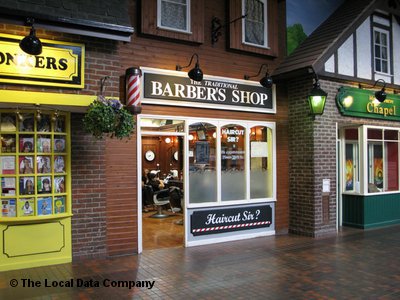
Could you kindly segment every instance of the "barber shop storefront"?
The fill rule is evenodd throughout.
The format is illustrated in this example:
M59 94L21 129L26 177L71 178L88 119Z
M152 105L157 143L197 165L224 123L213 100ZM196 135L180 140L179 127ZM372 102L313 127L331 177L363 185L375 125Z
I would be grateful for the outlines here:
M202 81L196 81L188 78L188 73L147 68L142 68L142 102L143 112L138 117L138 179L142 178L143 171L154 173L164 182L165 188L179 188L182 196L180 202L172 205L172 211L176 205L183 216L176 226L181 226L184 236L182 240L184 246L191 246L263 236L275 234L275 207L277 198L276 129L275 115L276 109L275 86L266 89L257 82L205 75ZM144 225L139 231L139 240L150 234L146 231L145 218L162 218L165 213L167 218L171 213L160 210L138 221ZM153 195L145 192L139 193L138 198L142 204L151 203ZM199 107L203 108L199 116ZM252 119L253 112L256 117Z

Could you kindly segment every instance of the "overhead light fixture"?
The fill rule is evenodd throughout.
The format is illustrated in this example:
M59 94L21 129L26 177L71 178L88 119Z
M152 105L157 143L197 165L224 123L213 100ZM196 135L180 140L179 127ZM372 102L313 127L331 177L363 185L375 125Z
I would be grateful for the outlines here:
M244 75L244 79L247 80L248 80L253 77L258 77L261 73L262 69L265 67L267 67L266 73L264 77L259 80L261 81L259 81L262 86L266 88L271 88L273 84L273 82L272 78L269 74L268 69L268 65L266 64L262 64L257 74L252 76L246 75Z
M375 83L373 87L375 87L378 82L383 82L384 85L380 91L376 91L375 93L375 97L380 103L384 102L387 96L386 92L385 91L386 83L383 79L379 79L375 81Z
M327 93L320 88L320 84L319 82L318 75L317 75L314 70L315 77L314 78L315 81L311 90L308 96L308 100L310 108L311 113L315 119L316 114L317 115L322 115L324 111L327 95Z
M199 82L203 80L203 73L199 66L199 58L197 54L195 53L194 53L191 58L189 63L187 66L181 67L180 65L176 65L176 69L177 71L181 71L184 67L185 68L189 67L192 63L194 57L196 56L196 60L195 67L188 72L188 74L189 78L195 81L197 81Z
M167 137L165 139L165 143L167 144L171 143L171 138Z
M30 34L22 39L19 44L20 48L26 53L32 55L38 55L42 53L42 44L40 40L36 35L36 31L34 27L34 19L32 18L27 18L26 24L31 26L30 33Z

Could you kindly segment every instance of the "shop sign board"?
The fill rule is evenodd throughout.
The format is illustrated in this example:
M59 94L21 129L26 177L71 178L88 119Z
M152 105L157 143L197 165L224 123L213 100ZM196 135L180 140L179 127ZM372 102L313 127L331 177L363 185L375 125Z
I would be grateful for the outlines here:
M371 90L366 90L349 87L340 87L336 99L337 104L342 115L387 120L400 121L400 108L398 105L400 102L400 95L387 94L386 100L381 103L375 100L375 91Z
M141 68L142 72L142 85L143 89L142 96L142 103L149 104L169 105L178 106L194 107L229 110L246 111L265 113L276 113L275 85L271 88L262 87L259 82L222 77L204 75L203 81L199 82L194 81L189 78L186 72L169 71L165 70L149 68Z
M85 48L83 44L78 44L51 40L41 39L43 50L40 55L31 55L27 54L20 49L19 43L23 36L0 34L0 82L6 83L60 87L73 88L84 88L84 70Z
M271 205L264 204L266 205L248 206L204 210L194 211L190 217L191 233L195 236L205 235L252 229L267 227L270 227L272 223L272 214L273 210Z

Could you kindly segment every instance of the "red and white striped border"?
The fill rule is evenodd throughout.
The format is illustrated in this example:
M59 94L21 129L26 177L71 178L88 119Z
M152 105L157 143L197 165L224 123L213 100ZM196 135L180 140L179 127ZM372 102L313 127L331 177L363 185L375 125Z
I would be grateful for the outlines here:
M271 224L271 222L269 221L263 221L259 222L249 223L241 224L229 225L212 227L195 229L192 230L193 233L204 232L221 230L228 229L232 229L239 228L256 226L261 225Z

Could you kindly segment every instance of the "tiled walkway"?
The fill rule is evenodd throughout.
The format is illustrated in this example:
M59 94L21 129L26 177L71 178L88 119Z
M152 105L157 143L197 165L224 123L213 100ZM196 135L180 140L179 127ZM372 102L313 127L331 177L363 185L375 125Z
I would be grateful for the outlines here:
M5 272L0 273L0 299L189 299L400 299L400 225L386 228L364 231L360 230L346 229L336 237L317 239L287 235L253 239L235 242L189 248L180 248L157 250L150 250L138 256L122 257L104 260L76 261L72 264ZM41 287L23 287L23 279L29 279L40 282ZM47 279L47 285L59 283L73 283L74 287L44 287ZM148 287L154 280L154 285L151 289L144 287L125 287L128 283L145 285L147 280ZM78 287L84 280L88 286L98 283L99 287ZM10 286L12 279L17 279L18 287L14 288ZM106 287L114 284L123 285L120 287Z

